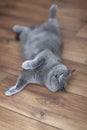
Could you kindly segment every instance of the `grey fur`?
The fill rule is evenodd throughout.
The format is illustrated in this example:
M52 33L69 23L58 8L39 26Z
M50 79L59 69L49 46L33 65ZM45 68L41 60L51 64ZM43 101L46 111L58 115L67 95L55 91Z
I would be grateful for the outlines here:
M27 85L31 83L35 83L40 84L47 87L50 90L54 92L55 92L63 87L65 87L68 80L71 76L73 71L68 70L66 66L62 64L62 46L63 44L61 36L60 31L59 23L57 21L55 17L56 15L57 7L56 5L52 5L50 9L50 17L47 22L39 26L34 27L33 29L29 27L25 26L15 25L13 28L14 32L15 32L20 35L19 40L20 38L21 44L22 54L24 59L24 63L22 64L23 70L20 74L18 79L16 85L11 88L8 90L7 90L5 94L8 96L12 95L20 91Z

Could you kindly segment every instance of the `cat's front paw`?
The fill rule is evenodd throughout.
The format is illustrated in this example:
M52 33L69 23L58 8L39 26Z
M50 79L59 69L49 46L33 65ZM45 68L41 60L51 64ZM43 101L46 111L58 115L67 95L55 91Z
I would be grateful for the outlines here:
M28 66L29 62L28 64L29 61L26 61L22 63L22 68L26 70L30 69L29 68L29 64Z
M6 97L7 96L10 96L16 93L17 93L17 91L16 86L14 86L12 87L5 92Z

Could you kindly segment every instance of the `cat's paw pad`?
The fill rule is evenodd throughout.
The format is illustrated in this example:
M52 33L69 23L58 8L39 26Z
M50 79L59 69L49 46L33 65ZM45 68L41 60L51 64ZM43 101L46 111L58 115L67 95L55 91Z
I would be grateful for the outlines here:
M14 86L12 87L5 92L6 97L7 96L10 96L16 93L17 91L16 90L16 86Z

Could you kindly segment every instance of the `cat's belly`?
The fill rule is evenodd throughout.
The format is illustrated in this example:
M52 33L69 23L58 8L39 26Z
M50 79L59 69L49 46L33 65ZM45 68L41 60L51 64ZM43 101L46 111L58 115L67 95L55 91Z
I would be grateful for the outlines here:
M23 54L25 58L25 60L30 60L34 58L37 54L44 50L48 48L50 50L55 53L58 53L59 47L61 43L57 35L51 34L53 33L45 32L44 30L44 32L37 34L29 38L29 40L27 40L27 41L24 48Z

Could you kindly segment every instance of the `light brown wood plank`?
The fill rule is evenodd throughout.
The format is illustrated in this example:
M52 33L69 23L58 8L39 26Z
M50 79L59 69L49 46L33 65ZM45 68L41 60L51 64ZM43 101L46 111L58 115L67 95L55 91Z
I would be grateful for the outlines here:
M87 24L85 24L84 27L83 26L77 34L78 37L86 38L87 40Z
M75 31L76 32L83 26L84 22L79 20L80 19L72 17L62 14L64 13L60 13L63 12L61 10L63 9L59 10L59 12L57 14L57 18L61 26L61 28L66 30L74 32ZM68 22L67 23L67 21L68 21Z
M74 74L69 83L66 89L67 89L68 92L70 92L81 95L87 97L87 79L84 77L87 77L87 73L85 74L84 74L80 72L79 73L77 69L75 73L76 74Z
M49 0L42 1L40 0L36 1L34 0L30 1L32 0L28 1L30 0L26 0L26 2L23 0L21 0L21 3L20 2L20 0L12 0L12 4L11 1L9 4L9 0L5 0L7 1L3 0L1 3L1 6L6 5L8 5L5 7L11 7L18 4L20 3L20 5L19 6L22 4L26 5L24 4L26 3L28 5L32 5L30 6L36 5L40 6L45 7L49 6L54 3L55 4L61 3L59 2L61 1L53 0L55 1ZM4 2L4 3L3 4L3 2Z
M0 129L2 130L6 130L4 129L9 130L20 130L18 129L25 130L60 130L58 128L50 127L52 126L47 126L47 125L31 119L27 117L24 116L12 111L8 110L4 108L0 107Z
M81 63L75 62L71 60L69 60L63 59L63 63L70 69L72 68L76 70L78 72L80 72L84 74L87 74L87 65ZM75 73L74 72L74 74L75 74Z
M87 14L86 9L82 10L84 9L74 8L67 7L69 8L67 8L66 6L65 8L61 8L60 11L62 16L63 13L63 15L74 18L78 18L80 20L85 20L87 18Z
M60 2L60 5L63 9L63 7L68 8L72 8L77 9L75 8L83 9L87 9L87 1L85 0L81 1L83 0L74 0L76 1L72 0L64 0Z
M8 76L9 76L9 74L5 72L0 71L0 82Z
M87 64L87 55L84 54L86 53L82 53L82 54L79 52L74 52L76 51L72 52L68 50L68 53L67 50L64 50L64 55L62 56L66 59L70 60L72 56L72 61L75 61L80 63Z
M22 58L20 50L19 42L15 42L13 41L11 42L4 42L6 43L2 42L0 44L0 69L4 71L5 72L11 73L12 74L17 75L20 70L22 69L21 66L22 62ZM2 53L5 51L7 53Z
M84 8L87 9L87 1L86 0L83 0L83 1L82 0L75 0L74 2L73 0L63 0L63 1L60 1L60 0L55 0L53 1L53 0L44 0L44 1L38 0L38 1L32 0L32 1L31 0L29 1L29 0L21 0L21 3L25 4L25 1L26 1L27 4L35 4L35 5L39 5L39 6L47 6L47 5L50 5L54 3L59 5L63 7L72 7L72 8L77 8L78 7L78 8L81 8L84 9ZM1 0L1 2L3 6L3 2L6 2L6 4L8 4L8 5L14 5L12 3L16 3L16 4L20 2L20 0L12 0L12 3L9 3L9 0L6 1L6 0ZM4 4L5 4L5 3Z
M29 18L28 19L19 18L19 17L13 17L9 15L6 15L4 14L4 16L1 16L1 23L0 23L0 29L3 29L3 31L11 31L12 32L12 28L14 25L23 25L24 26L36 25L41 23L35 21L34 19L29 19ZM6 23L5 21L7 21ZM13 34L15 34L13 33ZM15 36L15 35L14 36Z
M14 32L13 34L12 30L8 30L2 29L0 27L0 38L4 38L3 37L7 39L14 39Z
M43 20L44 22L45 18L45 17L42 16L45 15L43 11L42 15L38 16L40 15L35 15L37 14L41 11L36 10L32 10L26 11L27 10L22 10L12 9L14 10L7 8L5 9L6 13L7 14L19 17L27 18L31 18L32 20L33 16L37 21L39 19L39 20ZM2 8L1 7L0 11L3 15L4 12L4 9ZM40 17L40 19L38 18ZM33 7L33 9L34 9L34 8ZM27 12L28 12L28 13L27 14Z
M4 95L4 91L5 91L7 87L3 86L1 87L0 96L0 106L4 107L22 114L26 116L30 117L53 126L63 129L68 130L86 130L87 126L87 99L84 97L66 93L65 94L60 92L56 93L53 93L46 89L38 86L33 85L31 85L28 87L20 93L11 97L7 97ZM12 82L12 79L9 79L9 84L11 80ZM6 78L5 83L7 80Z
M64 45L63 58L66 59L70 60L70 59L73 61L75 61L79 63L87 64L87 54L86 56L87 50L87 43L85 39L80 39L82 38L78 39L80 38L73 38L71 39L65 39L64 41ZM71 58L72 56L72 59Z

